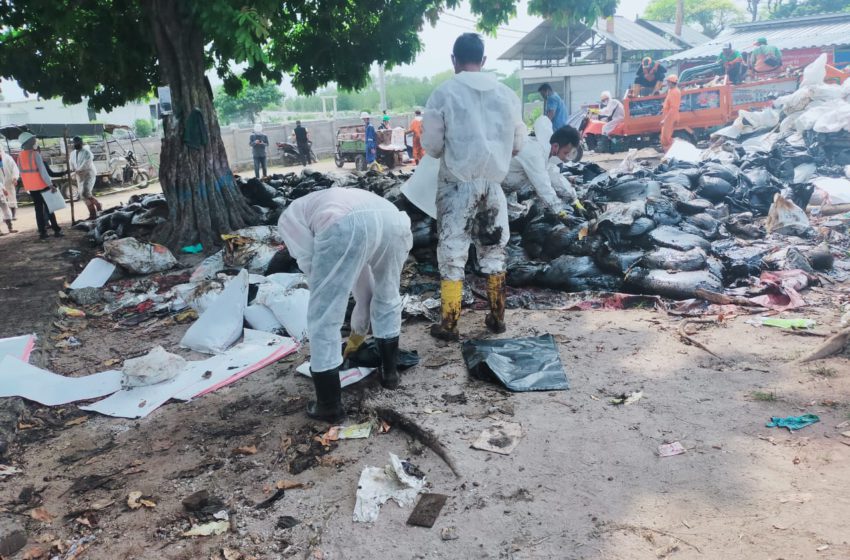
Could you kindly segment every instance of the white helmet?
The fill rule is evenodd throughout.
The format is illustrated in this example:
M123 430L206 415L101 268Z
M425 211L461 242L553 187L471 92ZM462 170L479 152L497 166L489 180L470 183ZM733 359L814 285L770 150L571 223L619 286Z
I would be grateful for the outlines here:
M262 132L263 129L261 124L257 123L258 124L255 124L253 129L255 133L259 133Z
M601 99L611 99L611 95L609 91L606 90L601 93Z
M370 113L363 111L362 113L361 111L360 118L362 119L366 119L370 118Z

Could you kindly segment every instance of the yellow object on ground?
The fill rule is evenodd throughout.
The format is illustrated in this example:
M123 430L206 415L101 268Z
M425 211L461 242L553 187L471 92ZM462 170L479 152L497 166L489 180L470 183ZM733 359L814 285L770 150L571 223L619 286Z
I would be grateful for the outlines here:
M343 359L347 358L350 353L356 352L366 339L366 335L357 333L352 331L349 337L343 352Z

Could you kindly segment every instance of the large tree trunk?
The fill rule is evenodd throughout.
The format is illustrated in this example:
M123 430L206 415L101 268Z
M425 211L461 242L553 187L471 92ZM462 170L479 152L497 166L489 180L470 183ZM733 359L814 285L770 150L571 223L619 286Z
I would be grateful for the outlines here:
M160 77L171 90L173 114L164 118L164 132L160 162L160 181L169 205L169 220L153 233L157 240L173 248L201 242L207 251L222 243L219 235L256 223L256 215L239 191L229 166L212 100L212 92L205 76L204 41L200 27L184 0L142 0L150 21L158 56ZM208 132L208 143L197 149L188 147L184 141L185 123L194 109L199 109Z

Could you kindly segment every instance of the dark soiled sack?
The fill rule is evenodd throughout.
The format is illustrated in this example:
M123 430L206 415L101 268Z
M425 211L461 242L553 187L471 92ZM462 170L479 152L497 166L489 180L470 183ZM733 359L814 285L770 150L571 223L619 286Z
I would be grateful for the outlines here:
M670 226L661 226L649 232L648 237L654 245L686 251L696 247L698 247L708 252L711 248L711 244L704 238L698 235L691 234Z
M509 286L516 287L526 287L541 286L541 277L546 266L545 264L533 262L520 262L508 265L506 272L506 282Z
M598 191L601 197L608 201L615 202L631 202L644 199L649 196L653 196L657 197L661 195L661 183L657 181L645 179L634 179L636 180L619 181L612 186L602 191Z
M596 257L595 261L599 267L608 272L615 274L624 274L627 270L644 256L644 252L640 250L628 250L626 251L613 251L603 252Z
M713 202L720 202L730 195L734 189L731 183L723 178L707 175L702 175L699 179L697 192L700 196Z
M723 286L720 279L707 270L670 272L665 270L635 267L630 270L625 279L625 284L635 289L640 293L659 295L676 299L688 299L696 297L696 289L702 289L717 292L722 290Z
M702 198L695 198L689 201L681 201L677 202L676 207L681 214L690 215L702 213L704 212L713 206L709 200Z
M300 272L296 261L290 254L287 248L284 247L276 252L269 262L264 274L266 276L277 273L289 273Z
M429 217L426 217L411 223L411 230L413 238L413 247L419 248L429 246L435 243L437 239L436 228L436 221Z
M623 284L620 277L604 273L595 263L592 258L584 256L577 257L565 255L550 262L540 277L541 286L549 288L570 291L598 290L615 291Z
M678 212L674 201L665 197L649 197L646 202L646 215L650 218L658 225L674 225L679 223L683 219Z
M700 270L705 268L707 255L701 248L694 248L688 251L680 251L668 248L658 248L646 254L640 260L640 265L646 268L653 269L688 271Z
M637 219L635 221L624 234L628 237L638 237L647 233L656 227L656 224L654 220L645 216Z
M275 206L274 198L278 196L278 192L270 186L255 178L248 179L250 180L238 184L243 195L253 204L271 208Z

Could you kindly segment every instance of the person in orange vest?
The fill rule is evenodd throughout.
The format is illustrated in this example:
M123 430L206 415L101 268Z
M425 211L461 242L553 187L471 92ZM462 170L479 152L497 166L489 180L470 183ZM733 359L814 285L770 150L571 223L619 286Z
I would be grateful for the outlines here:
M678 123L681 99L681 91L678 86L678 76L675 74L670 74L665 78L668 85L668 89L662 109L661 130L660 139L662 147L665 152L672 146L673 140L673 135L675 128Z
M23 132L19 138L22 148L18 156L18 164L21 179L25 189L33 200L40 239L48 239L47 226L48 219L56 237L64 236L58 224L55 214L49 211L42 195L49 190L55 192L57 188L52 184L51 175L40 153L35 149L36 137L28 132Z
M411 123L409 129L413 136L413 158L417 166L424 157L425 153L421 143L422 129L422 111L419 109L415 109L415 117Z

